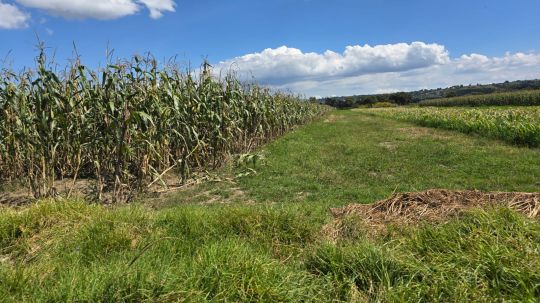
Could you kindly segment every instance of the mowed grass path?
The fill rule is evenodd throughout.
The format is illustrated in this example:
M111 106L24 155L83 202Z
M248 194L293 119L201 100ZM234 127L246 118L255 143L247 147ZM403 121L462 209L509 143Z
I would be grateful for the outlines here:
M538 191L540 176L540 150L508 146L500 142L366 116L361 112L335 111L322 121L298 129L264 148L267 157L266 165L256 167L258 174L238 179L236 185L229 182L206 183L175 194L161 202L145 200L136 205L109 207L89 204L83 201L42 201L23 209L0 208L0 302L359 302L372 301L395 302L450 302L537 301L540 295L540 224L506 209L473 212L443 225L400 229L376 239L366 237L366 227L353 218L342 222L344 235L332 242L325 234L323 226L332 220L327 207L356 202L366 203L386 197L395 191L410 191L436 187L463 189ZM234 169L223 169L222 174L239 173Z
M419 127L409 124L366 115L360 111L334 111L323 121L298 129L265 147L262 152L267 156L266 166L257 167L258 175L241 179L241 185L253 200L273 202L308 201L336 205L351 203L368 203L388 197L392 192L417 191L433 188L464 189L474 189L490 191L540 191L540 149L534 149L512 146L499 141L442 130Z

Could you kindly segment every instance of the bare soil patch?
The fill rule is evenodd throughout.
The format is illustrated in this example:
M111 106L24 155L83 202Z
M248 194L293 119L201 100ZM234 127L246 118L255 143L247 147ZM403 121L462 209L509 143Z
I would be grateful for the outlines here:
M32 195L31 191L24 185L19 183L15 183L5 190L5 188L0 191L0 205L15 206L23 206L36 200ZM56 180L53 189L55 196L61 196L65 197L69 196L78 197L88 194L91 189L91 184L89 180L83 179L77 180L74 183L72 179L64 179L60 180Z
M79 179L73 182L73 179L63 179L55 180L53 190L54 194L49 198L86 198L90 201L94 201L95 180L91 179ZM181 183L180 178L172 174L163 175L160 182L155 182L146 188L145 195L149 197L158 197L171 192L176 192L209 180L209 176L199 176L197 173L192 179L185 183ZM0 189L0 205L13 206L24 206L36 201L28 187L22 184L17 184L5 189ZM112 196L110 192L104 192L102 195L102 204L110 204L112 200Z
M171 173L165 175L159 180L154 182L141 193L140 198L144 198L145 204L152 207L159 208L165 201L174 200L177 202L207 204L220 204L238 202L252 203L245 192L237 186L234 178L222 177L204 172L199 173L194 173L194 176L186 182L182 183L179 177ZM93 191L95 180L85 179L78 179L74 184L72 179L55 180L54 194L51 198L61 199L68 198L82 198L88 201L97 202L93 195ZM0 206L10 206L15 207L28 205L36 201L27 187L22 184L15 184L7 188L0 188ZM111 204L112 198L108 192L104 192L103 197L102 204L107 205ZM198 186L209 183L216 183L215 189L207 190L201 190Z
M32 200L32 198L28 192L21 190L17 190L19 191L11 192L0 192L0 205L19 206L25 205L26 204Z
M531 218L540 218L540 193L504 192L456 191L441 189L434 189L421 192L398 193L393 195L388 199L379 201L372 204L354 204L339 208L334 208L330 210L336 220L324 228L335 236L339 235L339 226L344 225L340 222L344 217L353 216L358 217L371 233L378 233L385 230L388 225L413 225L423 222L441 223L466 211L474 208L509 207Z

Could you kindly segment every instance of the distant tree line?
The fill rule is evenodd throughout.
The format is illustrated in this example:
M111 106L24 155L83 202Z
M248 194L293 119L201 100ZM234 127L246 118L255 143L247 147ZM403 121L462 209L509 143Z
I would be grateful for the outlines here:
M424 100L452 97L457 97L469 95L475 95L526 90L540 89L540 79L535 80L522 80L509 82L488 84L484 85L479 84L459 85L446 88L426 89L409 92L400 92L388 94L365 95L361 95L334 97L330 97L319 99L319 102L341 109L353 108L363 106L371 106L377 103L387 102L399 105L405 105L413 103L417 103Z
M338 108L342 109L353 108L361 106L368 106L373 105L377 103L391 103L401 105L405 105L413 103L412 94L405 92L399 92L397 93L388 94L368 95L364 95L341 97L330 97L321 99L322 103Z

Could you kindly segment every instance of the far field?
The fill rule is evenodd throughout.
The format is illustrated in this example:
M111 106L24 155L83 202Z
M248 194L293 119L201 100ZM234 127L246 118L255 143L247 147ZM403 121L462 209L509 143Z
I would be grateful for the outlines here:
M352 218L339 223L346 232L337 238L328 236L327 227L334 221L329 209L355 203L371 203L401 192L414 192L437 188L457 190L540 192L540 149L512 144L478 135L425 127L373 115L369 109L330 112L315 122L302 126L253 152L259 159L255 165L228 165L213 173L211 180L159 197L141 197L133 205L106 207L75 200L53 201L43 200L22 208L3 207L0 217L0 297L9 302L31 301L128 302L205 302L209 301L320 302L409 301L425 302L496 301L537 301L540 297L540 223L506 208L476 210L442 224L403 227L397 226L378 237L369 236L370 227Z

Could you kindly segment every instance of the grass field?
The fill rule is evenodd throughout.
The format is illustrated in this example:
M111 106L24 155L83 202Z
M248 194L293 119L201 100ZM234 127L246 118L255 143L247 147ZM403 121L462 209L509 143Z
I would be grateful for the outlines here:
M258 150L265 159L248 169L231 165L217 172L215 181L193 186L161 198L142 198L134 205L106 207L78 201L42 201L23 208L4 207L0 215L0 297L7 302L48 302L67 301L90 302L206 302L211 301L320 302L405 301L434 302L484 301L537 301L540 295L540 223L506 209L478 210L444 224L404 228L396 225L386 234L376 238L367 236L367 227L353 219L343 221L346 234L338 239L329 239L323 227L333 220L328 208L354 203L367 203L386 198L394 192L415 191L434 188L540 192L540 149L515 146L487 138L443 130L419 127L408 123L372 116L363 111L333 111L322 120L299 128Z

